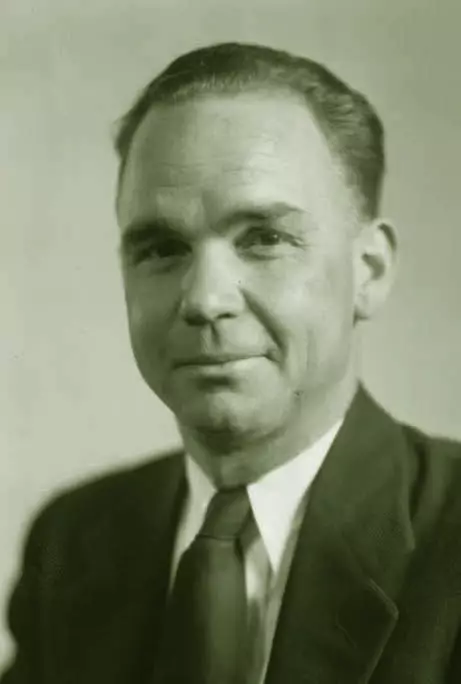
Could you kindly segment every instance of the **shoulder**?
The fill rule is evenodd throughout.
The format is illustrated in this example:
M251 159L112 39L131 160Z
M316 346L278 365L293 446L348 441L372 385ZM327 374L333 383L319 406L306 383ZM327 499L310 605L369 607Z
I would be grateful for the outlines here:
M164 480L168 478L178 466L178 462L183 454L178 451L146 457L133 466L129 466L106 472L79 482L56 492L45 506L45 509L60 508L61 512L65 509L77 513L83 510L105 507L107 501L116 500L120 503L136 493L140 493L147 488L161 487Z
M401 427L410 457L413 462L419 485L432 489L442 489L446 496L457 494L458 500L461 483L461 443L452 439L441 437L433 436L413 426L403 424Z
M419 454L423 457L435 458L440 458L446 462L456 466L457 459L461 459L461 442L449 438L431 435L414 426L403 423L401 425L409 445Z
M410 486L410 500L411 514L416 534L421 540L427 534L432 537L435 533L442 540L459 539L461 534L461 443L451 439L432 436L412 426L401 425L407 446Z
M112 528L119 522L124 528L127 520L131 521L142 517L149 508L154 508L156 500L163 490L179 479L182 469L182 452L176 451L145 458L134 466L125 467L103 473L58 490L45 501L33 517L27 535L25 552L26 556L34 556L40 553L44 544L49 544L52 537L56 540L70 539L76 535L81 535L81 530L89 530L109 524Z

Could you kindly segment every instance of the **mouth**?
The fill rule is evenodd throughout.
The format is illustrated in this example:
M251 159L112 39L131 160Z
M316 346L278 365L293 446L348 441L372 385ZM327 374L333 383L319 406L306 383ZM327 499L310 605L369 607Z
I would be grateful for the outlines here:
M245 377L255 363L261 360L262 355L247 355L221 354L219 355L200 355L181 360L174 365L175 371L194 377L218 381L234 379Z
M214 355L209 355L202 354L178 360L173 365L178 368L191 366L195 367L221 366L257 358L263 355L247 355L224 354Z

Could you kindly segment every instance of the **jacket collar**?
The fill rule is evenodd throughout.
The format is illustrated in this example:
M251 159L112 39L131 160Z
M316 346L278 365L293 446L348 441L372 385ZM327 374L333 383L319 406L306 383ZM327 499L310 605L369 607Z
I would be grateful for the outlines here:
M408 451L401 428L368 396L364 389L359 388L342 427L312 488L286 588L274 641L266 680L267 684L340 681L344 684L368 681L378 662L398 618L397 598L414 541L409 508L411 478L408 469Z
M65 681L69 684L111 682L115 684L150 681L154 657L153 648L158 641L164 618L171 554L178 517L185 492L185 483L182 454L178 454L91 484L67 498L68 514L61 513L63 531L53 536L62 536L49 551L49 565L53 567L46 585L48 599L46 623L53 652L43 665L50 681ZM61 572L58 567L63 544L68 556Z

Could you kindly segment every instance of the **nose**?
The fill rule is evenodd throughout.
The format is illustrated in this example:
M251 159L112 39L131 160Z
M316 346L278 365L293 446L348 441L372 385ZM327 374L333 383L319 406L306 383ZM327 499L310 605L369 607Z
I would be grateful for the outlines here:
M195 326L205 325L224 318L233 318L239 315L243 307L243 298L240 286L241 281L238 266L224 245L216 244L203 245L194 255L191 264L183 279L180 312L183 319L188 325Z

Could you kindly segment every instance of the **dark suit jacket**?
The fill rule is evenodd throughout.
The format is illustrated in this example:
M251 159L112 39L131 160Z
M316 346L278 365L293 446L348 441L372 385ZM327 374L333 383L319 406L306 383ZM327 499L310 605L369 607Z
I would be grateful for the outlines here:
M266 680L267 684L461 684L461 447L448 441L432 440L416 430L397 424L360 389L321 471L313 485L282 604ZM1 684L153 684L151 673L163 620L172 546L185 486L182 458L179 454L98 479L59 496L37 519L27 541L22 576L16 586L10 606L10 625L18 647L15 661L1 680Z

